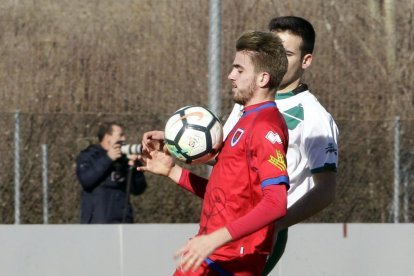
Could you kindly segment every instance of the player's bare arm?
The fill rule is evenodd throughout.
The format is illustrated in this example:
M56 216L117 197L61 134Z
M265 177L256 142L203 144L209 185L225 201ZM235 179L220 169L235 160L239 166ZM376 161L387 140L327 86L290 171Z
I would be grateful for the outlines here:
M276 226L278 230L284 229L300 222L312 216L327 207L330 203L334 201L336 192L336 172L327 171L325 172L315 173L313 177L315 185L311 190L300 199L296 202L290 207L288 209L286 216L276 222Z

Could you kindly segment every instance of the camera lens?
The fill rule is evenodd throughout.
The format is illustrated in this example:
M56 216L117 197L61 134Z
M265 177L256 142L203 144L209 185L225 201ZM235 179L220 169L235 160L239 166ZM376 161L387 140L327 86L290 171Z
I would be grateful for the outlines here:
M140 144L126 144L121 146L121 152L124 154L128 155L137 154L141 154L142 152L142 145Z

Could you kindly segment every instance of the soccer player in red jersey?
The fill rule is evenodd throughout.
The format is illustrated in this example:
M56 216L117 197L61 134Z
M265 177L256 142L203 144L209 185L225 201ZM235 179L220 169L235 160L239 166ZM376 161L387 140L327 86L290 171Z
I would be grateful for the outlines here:
M281 40L271 33L254 31L246 33L239 38L236 45L237 50L233 64L233 68L228 77L231 82L234 101L244 106L244 113L226 139L208 180L195 175L188 170L177 165L171 156L164 152L155 150L149 152L150 158L143 158L144 164L139 170L166 176L170 178L180 186L202 198L203 204L198 235L188 241L186 245L177 251L176 256L180 258L179 265L174 275L220 275L253 276L261 275L267 258L271 250L274 232L273 222L286 214L287 204L287 190L289 186L289 180L286 168L286 154L288 143L288 133L286 124L274 101L275 93L287 69L287 59Z

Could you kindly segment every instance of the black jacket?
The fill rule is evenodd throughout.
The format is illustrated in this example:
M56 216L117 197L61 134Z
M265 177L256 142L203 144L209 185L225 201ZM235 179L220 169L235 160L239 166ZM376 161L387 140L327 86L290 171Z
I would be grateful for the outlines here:
M126 193L128 172L131 172L130 194L137 195L142 194L148 185L142 172L138 172L133 168L130 169L128 165L128 159L124 156L113 162L108 156L106 151L99 145L94 144L82 151L77 158L76 163L76 171L77 177L83 189L81 197L81 223L123 223L125 205L127 198L127 191ZM125 222L133 223L133 210L129 201L128 204Z

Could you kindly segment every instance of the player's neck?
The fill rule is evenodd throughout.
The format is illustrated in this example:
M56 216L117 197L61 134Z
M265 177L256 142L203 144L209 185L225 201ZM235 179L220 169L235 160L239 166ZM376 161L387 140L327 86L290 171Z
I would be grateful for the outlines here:
M298 87L301 83L301 79L298 79L284 87L280 88L277 92L278 94L283 93L287 93L292 91Z
M275 93L273 89L273 92L268 91L265 93L256 93L254 97L253 97L244 104L244 108L245 107L258 104L269 101L273 101L275 96Z

